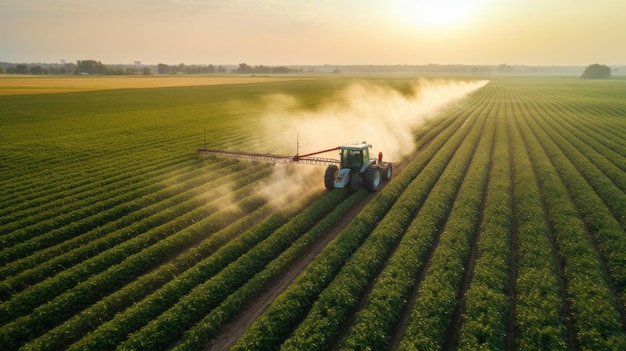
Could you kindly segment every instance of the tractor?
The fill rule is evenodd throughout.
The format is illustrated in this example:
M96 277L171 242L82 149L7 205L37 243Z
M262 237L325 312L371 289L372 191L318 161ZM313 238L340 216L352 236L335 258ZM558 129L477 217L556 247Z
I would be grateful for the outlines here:
M363 142L359 143L347 144L333 148L302 155L297 154L293 156L278 155L267 153L263 154L259 153L243 152L227 150L204 149L198 149L198 154L219 157L224 157L270 162L275 164L288 163L298 163L327 166L324 177L324 184L327 189L344 188L348 186L351 191L356 191L362 186L372 193L379 190L383 181L389 180L392 175L392 163L382 161L382 152L378 153L378 158L370 158L369 150L373 145ZM316 155L339 150L340 160L312 156Z
M360 143L343 145L340 148L340 168L335 164L329 165L325 172L324 181L326 189L343 188L349 186L351 191L355 191L363 185L369 192L375 192L379 190L382 182L391 178L392 174L392 163L382 161L382 152L379 152L378 158L370 158L369 154L369 150L373 145L364 143Z

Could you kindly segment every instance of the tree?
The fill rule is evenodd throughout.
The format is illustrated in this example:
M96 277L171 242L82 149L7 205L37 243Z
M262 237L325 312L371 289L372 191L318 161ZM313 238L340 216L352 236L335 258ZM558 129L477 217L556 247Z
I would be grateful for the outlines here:
M159 74L167 74L170 72L170 68L169 65L160 63L157 66L157 70Z
M581 77L581 79L606 79L610 78L611 74L611 68L605 65L596 64L592 64L586 68Z
M42 66L38 65L36 66L34 66L30 67L30 73L34 75L40 75L44 73Z
M266 66L261 65L259 66L255 66L254 71L254 73L262 74L271 73L272 69L271 68Z
M91 60L78 60L76 69L75 74L98 74L103 75L109 73L108 68L99 61Z
M278 66L280 67L276 67L272 68L272 73L282 74L291 73L291 69L287 68L289 67L282 66Z
M254 73L254 68L250 66L245 63L241 63L237 69L232 72L237 73Z
M15 73L20 74L28 74L29 72L29 70L28 65L24 64L17 64L15 69Z

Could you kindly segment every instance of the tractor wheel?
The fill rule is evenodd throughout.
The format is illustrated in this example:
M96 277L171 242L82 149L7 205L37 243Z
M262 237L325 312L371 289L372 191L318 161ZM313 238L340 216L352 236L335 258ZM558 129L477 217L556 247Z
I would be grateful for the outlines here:
M350 184L349 184L351 193L352 192L354 192L358 191L361 186L361 175L358 171L352 173L350 179Z
M380 167L370 167L366 169L364 174L365 186L366 189L371 192L375 192L379 190L381 183L382 178L381 171Z
M384 168L383 173L383 180L387 181L387 180L391 179L393 173L392 166L390 163L388 166Z
M334 189L334 181L336 177L336 175L338 171L338 167L335 165L331 165L329 166L328 166L325 172L324 181L325 187L330 190Z

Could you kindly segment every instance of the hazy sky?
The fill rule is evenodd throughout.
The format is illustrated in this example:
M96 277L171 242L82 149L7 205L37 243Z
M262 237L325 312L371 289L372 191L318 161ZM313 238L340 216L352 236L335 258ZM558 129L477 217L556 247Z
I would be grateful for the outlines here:
M92 59L108 64L138 61L148 64L230 64L247 63L251 65L332 64L499 64L555 65L626 64L626 0L376 0L96 0L0 0L0 62L53 62Z

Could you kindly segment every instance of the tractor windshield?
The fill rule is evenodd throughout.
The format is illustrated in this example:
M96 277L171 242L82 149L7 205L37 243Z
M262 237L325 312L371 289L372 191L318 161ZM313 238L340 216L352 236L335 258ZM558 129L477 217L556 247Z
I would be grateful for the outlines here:
M361 149L343 149L341 157L342 168L350 168L352 169L361 168L364 163L364 157L363 153Z

